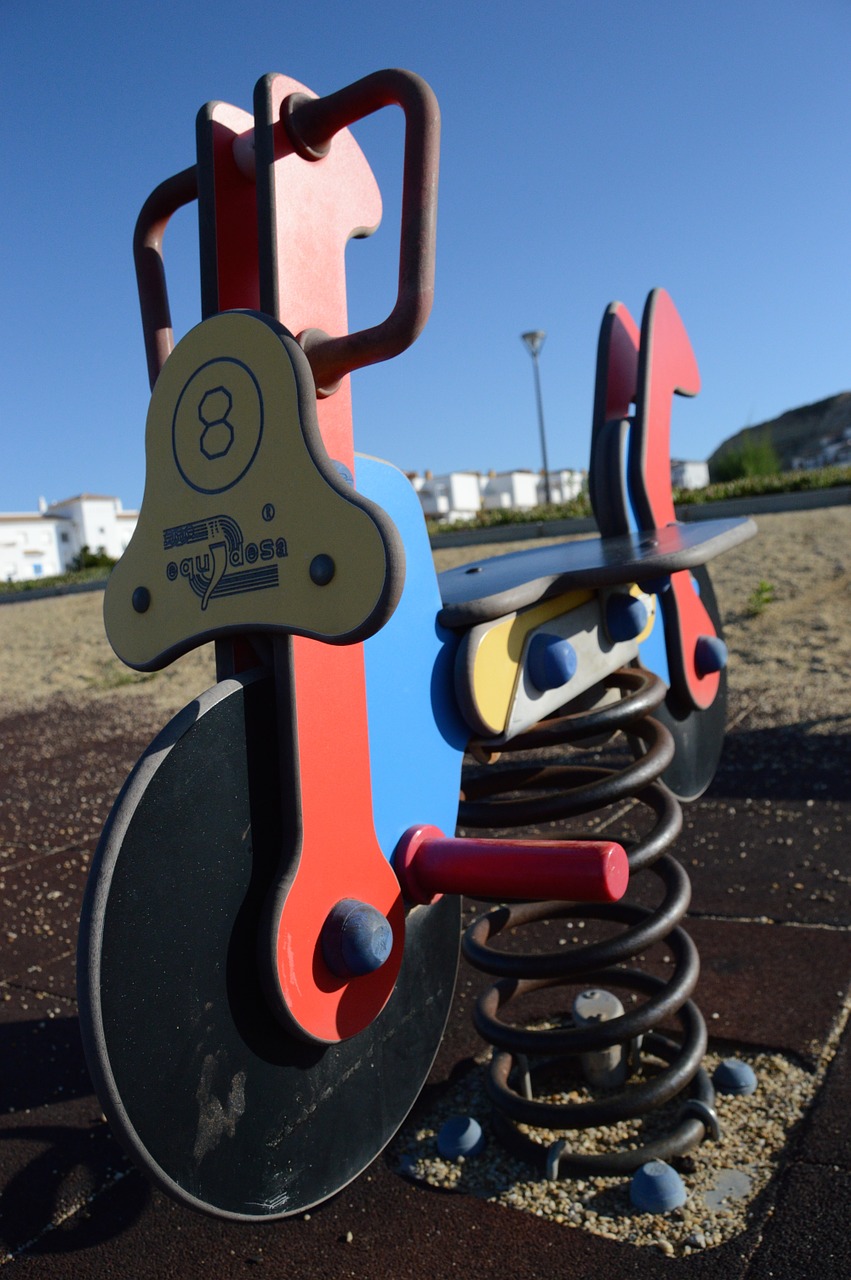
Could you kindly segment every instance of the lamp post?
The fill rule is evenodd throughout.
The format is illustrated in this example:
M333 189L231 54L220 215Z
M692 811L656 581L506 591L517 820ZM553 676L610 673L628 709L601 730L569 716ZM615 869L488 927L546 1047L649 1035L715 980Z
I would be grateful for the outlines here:
M547 504L551 504L551 495L550 476L547 455L540 377L538 358L546 337L545 331L528 331L520 335L533 360L539 429L544 471L544 477L545 499Z

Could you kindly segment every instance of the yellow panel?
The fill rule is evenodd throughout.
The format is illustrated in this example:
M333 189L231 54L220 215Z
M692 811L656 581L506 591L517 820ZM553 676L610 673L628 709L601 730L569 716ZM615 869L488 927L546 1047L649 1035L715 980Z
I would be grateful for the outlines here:
M566 613L592 599L594 593L588 590L578 590L545 602L528 610L513 614L484 630L475 652L472 680L472 698L483 721L495 735L504 731L520 669L520 661L526 636L534 629L553 618Z
M253 630L287 631L336 642L363 639L381 626L397 603L404 575L404 551L391 520L377 507L359 495L339 476L326 454L316 425L314 385L305 355L290 336L267 317L228 311L201 323L179 343L163 368L152 395L146 430L146 488L137 528L107 587L104 608L108 638L119 656L132 667L154 670L188 649L215 637Z
M640 644L644 642L650 634L655 623L657 603L657 596L644 593L637 584L632 584L629 589L629 594L636 598L644 600L647 611L647 621L645 626L641 633L636 637L636 643Z

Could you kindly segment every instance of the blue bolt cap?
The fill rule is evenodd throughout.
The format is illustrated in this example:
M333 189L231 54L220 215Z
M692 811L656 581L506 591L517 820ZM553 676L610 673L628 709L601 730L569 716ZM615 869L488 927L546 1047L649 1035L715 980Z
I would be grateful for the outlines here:
M353 899L342 899L330 912L322 928L321 937L323 956L329 969L339 977L358 977L375 971L382 966L391 954L393 943L392 926L377 908Z
M695 666L699 676L704 676L722 671L726 667L728 659L728 652L726 644L718 636L700 636L696 642L695 651Z
M485 1137L480 1124L474 1117L454 1116L445 1122L439 1131L437 1137L438 1152L446 1159L456 1159L460 1156L473 1157L481 1152L485 1144Z
M625 642L636 638L645 629L648 619L647 608L641 599L623 592L617 592L609 597L606 607L606 627L612 642Z
M686 1188L680 1176L673 1168L663 1161L655 1160L645 1164L638 1169L631 1180L630 1189L630 1198L633 1205L641 1212L654 1213L664 1213L685 1204L687 1197Z
M569 641L551 633L538 633L530 639L527 656L527 667L531 681L541 693L558 688L570 681L576 673L578 662L576 653Z
M671 584L670 577L662 577L642 581L638 584L641 590L647 594L659 596L670 590Z
M713 1085L718 1093L727 1095L742 1096L753 1094L757 1086L757 1078L750 1065L740 1060L731 1058L721 1062L713 1074Z

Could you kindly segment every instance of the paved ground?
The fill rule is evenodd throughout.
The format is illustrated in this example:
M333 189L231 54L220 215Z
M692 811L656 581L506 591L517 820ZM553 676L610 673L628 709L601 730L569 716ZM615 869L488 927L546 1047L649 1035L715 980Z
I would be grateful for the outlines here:
M586 1234L462 1195L433 1192L403 1181L381 1157L357 1182L309 1216L259 1228L216 1222L176 1206L149 1187L125 1160L106 1128L88 1080L79 1041L74 988L75 931L86 866L111 800L155 724L128 725L94 710L83 712L58 702L49 713L0 722L0 940L3 956L0 1013L0 1256L32 1277L232 1277L260 1267L260 1274L293 1277L566 1277L651 1277L674 1274L749 1280L783 1277L831 1279L851 1276L851 1128L851 1032L847 1028L815 1104L786 1146L779 1173L751 1212L746 1230L727 1245L679 1260ZM813 735L806 724L777 730L751 728L746 716L730 734L717 778L707 796L691 807L676 852L691 874L694 890L689 930L701 951L703 970L697 997L718 1044L783 1050L811 1067L839 1017L851 976L851 874L847 845L851 798L851 754L847 738ZM481 1047L469 1023L469 998L457 1000L429 1087L440 1090L453 1070ZM463 970L458 992L468 997L478 979Z

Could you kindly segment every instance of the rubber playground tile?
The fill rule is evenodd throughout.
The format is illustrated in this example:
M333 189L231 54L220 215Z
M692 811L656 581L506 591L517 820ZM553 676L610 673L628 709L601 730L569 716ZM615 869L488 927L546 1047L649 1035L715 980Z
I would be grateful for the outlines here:
M81 900L91 856L89 852L79 849L49 853L40 857L25 857L0 870L0 940L2 944L2 977L4 981L74 995L67 982L67 970L56 965L75 953ZM69 970L73 978L73 959Z
M827 1166L793 1164L784 1174L771 1225L748 1273L748 1280L772 1280L777 1277L793 1277L797 1280L812 1277L821 1280L846 1280L851 1273L851 1233L849 1229L848 1212L851 1201L851 1173Z
M710 1038L796 1055L813 1064L826 1044L851 983L851 933L835 930L718 920L688 919L685 926L701 954L701 973L695 998L705 1017Z
M654 1280L668 1274L662 1254L637 1249L544 1222L532 1216L463 1196L416 1189L389 1172L381 1161L331 1201L295 1218L258 1226L213 1220L194 1213L148 1189L136 1171L106 1184L76 1215L50 1229L51 1212L56 1222L56 1184L52 1182L37 1196L38 1212L31 1212L27 1229L40 1231L19 1255L30 1275L54 1278L69 1265L76 1280L86 1277L131 1276L136 1280L212 1276L219 1280L245 1276L247 1268L262 1267L260 1274L297 1276L301 1280L334 1280L342 1276L373 1277L388 1275L397 1280L434 1280L463 1274L471 1280L491 1280L496 1275L512 1276L513 1280L603 1275L609 1280ZM69 1144L67 1153L81 1161L84 1153ZM31 1173L26 1172L18 1186L23 1188Z
M79 1216L89 1204L96 1204L103 1190L129 1173L129 1165L102 1118L96 1099L90 1092L83 1097L54 1104L25 1109L0 1117L0 1176L4 1190L0 1206L0 1257L38 1251L41 1240L51 1239L51 1251L67 1251L78 1234ZM144 1204L150 1196L146 1187L137 1188L136 1201Z
M736 801L707 797L684 809L684 830L671 851L685 867L692 884L692 911L710 914L843 926L851 919L851 876L844 853L851 830L851 803L828 800L793 800L782 794L774 799Z
M132 732L114 710L56 706L50 713L38 712L29 717L14 717L3 719L0 752L0 845L17 855L73 847L84 843L101 829L115 798L147 738Z
M847 734L824 732L825 726L807 722L761 728L749 728L746 721L727 733L717 771L707 792L708 797L765 799L851 801L851 746Z
M72 1099L92 1096L92 1088L84 1058L75 1006L67 1000L36 1001L30 993L4 987L0 991L0 1062L2 1066L2 1088L0 1092L0 1104L6 1117Z
M846 1026L836 1054L828 1070L825 1081L807 1120L797 1157L801 1161L843 1168L847 1172L851 1172L851 1125L848 1120L851 1113L851 1020Z

